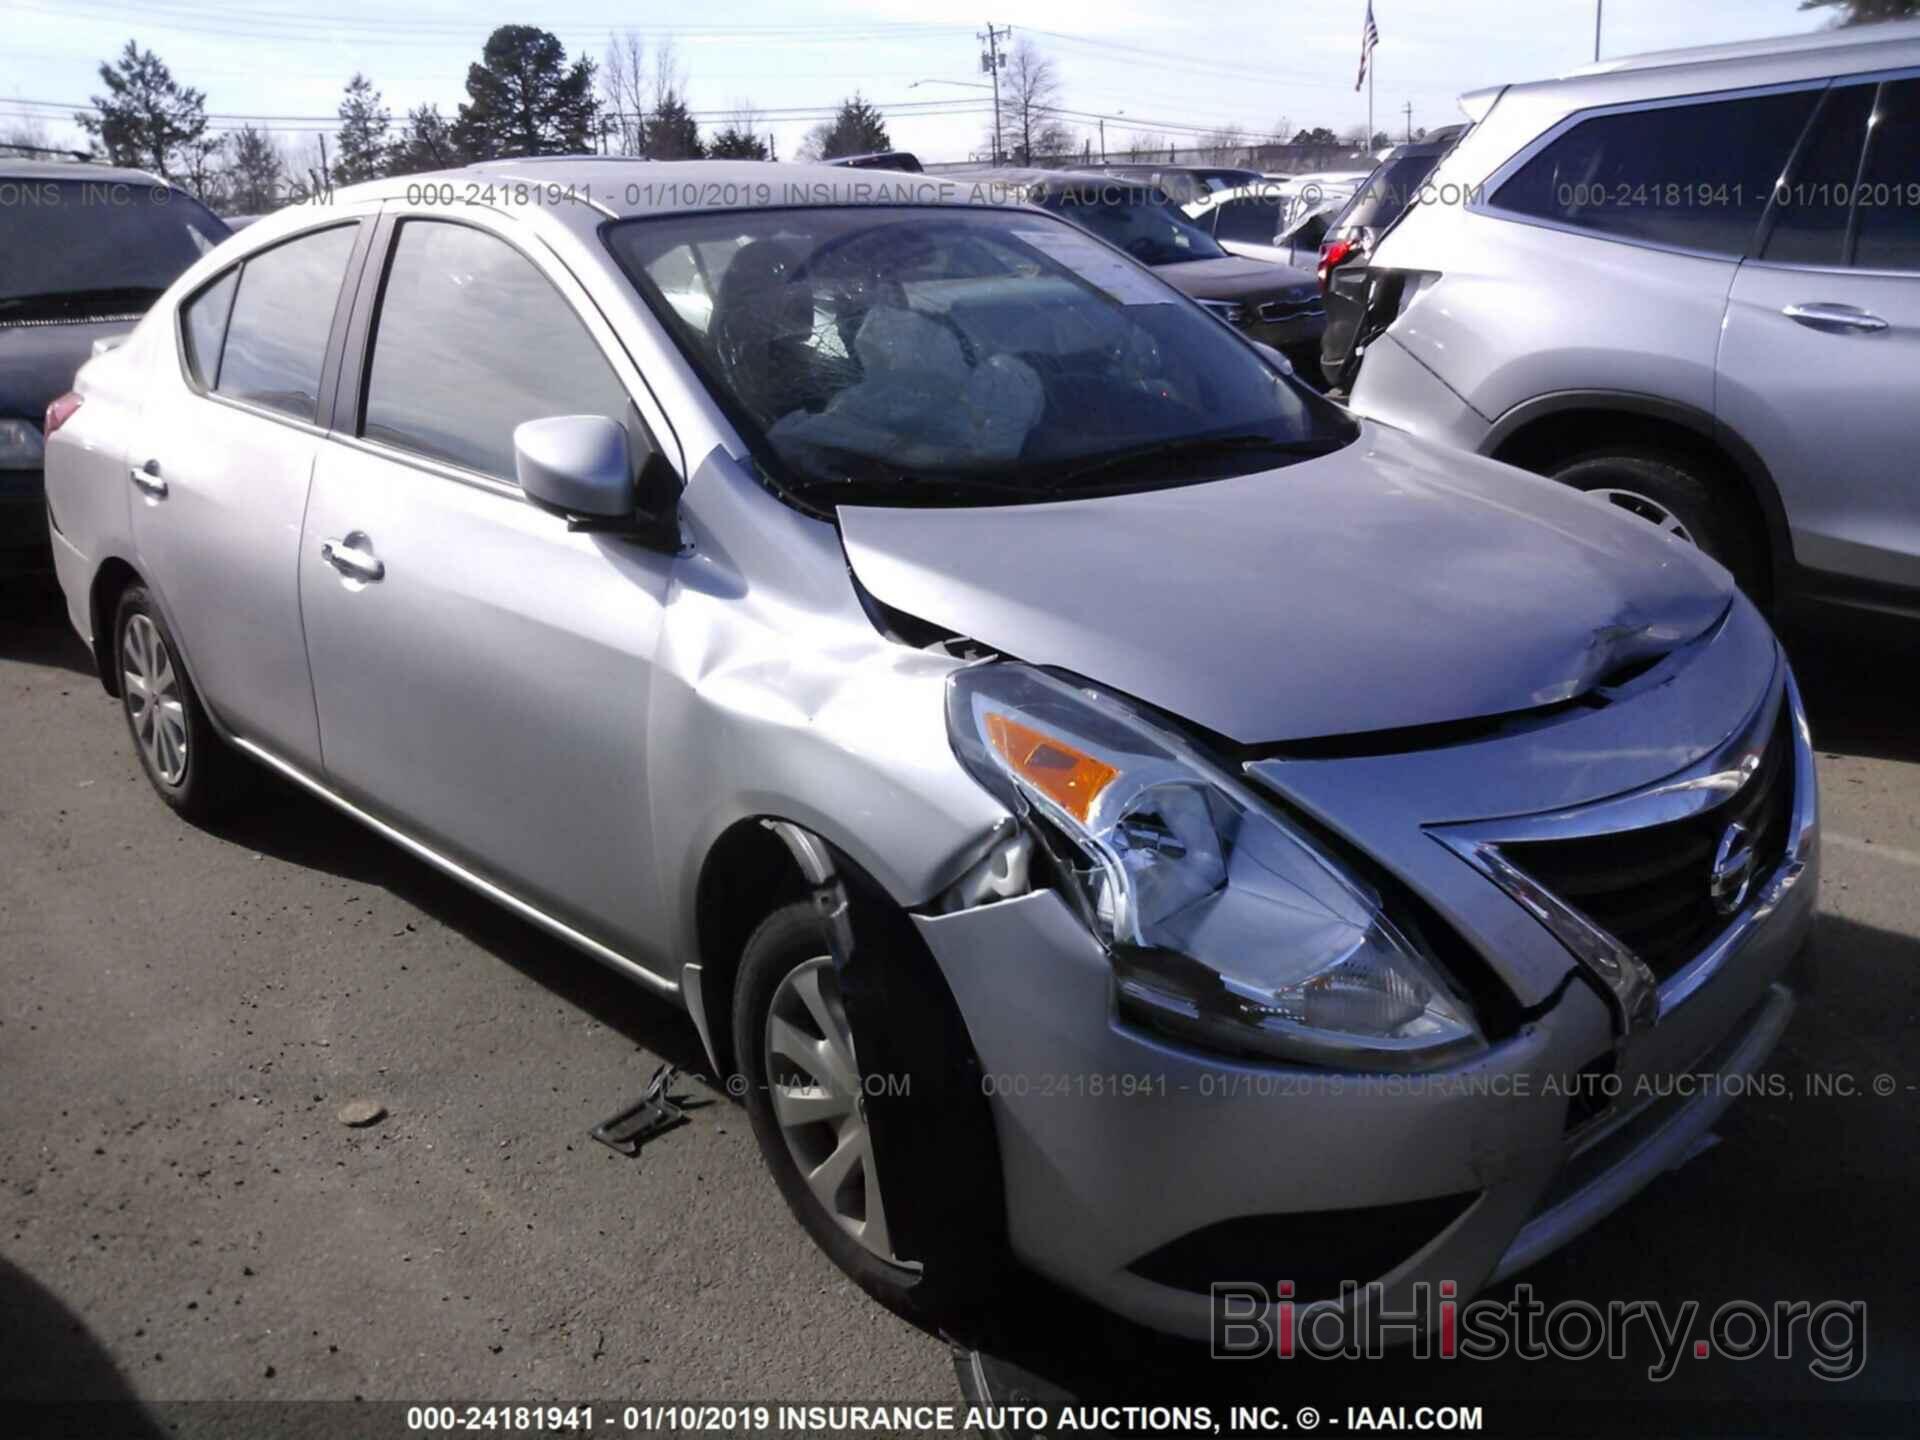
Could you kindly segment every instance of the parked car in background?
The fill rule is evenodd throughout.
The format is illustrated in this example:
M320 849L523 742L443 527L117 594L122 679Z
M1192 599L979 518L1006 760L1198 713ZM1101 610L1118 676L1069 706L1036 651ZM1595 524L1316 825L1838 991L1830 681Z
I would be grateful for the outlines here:
M1436 130L1418 140L1392 148L1347 204L1326 224L1315 269L1326 300L1329 322L1322 343L1321 370L1329 386L1344 392L1350 384L1349 364L1365 301L1365 261L1375 243L1421 195L1432 170L1470 127L1459 125ZM1434 196L1443 204L1447 197Z
M917 156L910 152L898 151L873 152L835 158L824 162L829 165L857 169L877 169L923 174L924 168Z
M123 335L179 274L228 235L227 227L194 199L149 173L82 162L0 159L0 573L46 569L50 563L48 514L43 479L43 434L49 405L72 386L75 372L101 342Z
M1319 345L1325 321L1324 304L1317 285L1308 271L1228 254L1184 214L1162 190L1133 178L1090 173L1026 170L997 172L980 178L1001 186L1016 187L1028 200L1082 227L1151 268L1166 281L1248 335L1282 352L1317 386Z
M1214 192L1183 204L1183 213L1231 253L1312 271L1318 262L1320 247L1334 216L1347 204L1362 180L1344 172L1325 176L1309 175L1286 180L1265 179Z
M267 217L183 276L120 348L85 365L47 452L61 587L158 797L191 816L234 802L254 761L685 1011L801 1226L860 1285L900 1308L992 1289L1003 1253L1142 1325L1205 1340L1223 1282L1287 1280L1301 1305L1378 1281L1392 1315L1473 1293L1572 1239L1693 1152L1786 1028L1819 894L1815 759L1791 668L1760 614L1698 550L1536 478L1347 414L1134 264L1052 214L1002 203L860 203L874 188L840 168L689 163L663 188L643 162L554 158L373 183ZM723 1194L675 1223L735 1234ZM658 274L708 287L705 306L674 303ZM699 205L760 190L772 207Z
M1369 256L1353 405L1378 419L1549 475L1693 541L1727 566L1756 597L1811 595L1912 611L1920 608L1920 480L1915 473L1914 378L1920 375L1920 21L1617 59L1556 79L1470 95L1463 103L1479 123L1429 178L1463 202L1415 206Z
M1128 162L1098 166L1100 172L1137 180L1156 186L1177 202L1186 203L1217 191L1255 183L1263 178L1260 172L1242 167L1162 165Z

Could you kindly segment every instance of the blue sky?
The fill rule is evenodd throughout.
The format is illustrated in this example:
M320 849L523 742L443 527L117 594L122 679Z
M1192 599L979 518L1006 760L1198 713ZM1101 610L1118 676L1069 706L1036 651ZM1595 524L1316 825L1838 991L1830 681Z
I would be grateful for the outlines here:
M450 115L463 97L464 71L495 24L538 23L558 33L570 52L601 56L611 31L639 30L651 45L670 37L686 70L692 106L717 117L745 100L762 110L784 156L791 156L812 119L777 113L831 105L857 88L888 112L893 142L931 159L960 159L982 142L986 93L958 82L980 82L977 33L989 17L1024 34L1056 63L1070 108L1106 114L1109 146L1134 130L1170 135L1231 124L1265 132L1279 120L1341 129L1366 122L1366 99L1352 89L1365 0L1281 0L1233 9L1181 0L1031 0L1004 13L943 0L834 0L805 7L762 0L709 0L697 7L558 0L543 6L427 0L332 0L321 8L271 0L8 0L7 45L0 52L0 134L29 114L42 117L55 144L78 142L69 111L26 102L82 103L100 89L95 68L131 37L159 53L181 80L205 90L210 113L266 117L285 143L308 151L353 70L367 72L396 112L432 100ZM1377 126L1399 133L1409 101L1415 126L1455 120L1457 94L1484 85L1560 73L1592 58L1595 0L1377 0ZM1604 0L1603 55L1809 30L1825 22L1785 0Z

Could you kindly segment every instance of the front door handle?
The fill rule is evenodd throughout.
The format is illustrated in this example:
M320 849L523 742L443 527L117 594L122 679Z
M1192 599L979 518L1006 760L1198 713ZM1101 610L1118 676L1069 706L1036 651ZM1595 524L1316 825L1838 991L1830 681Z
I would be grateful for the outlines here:
M340 539L325 539L320 546L320 554L325 561L339 572L351 578L370 583L380 581L384 575L384 564L371 552L369 538L362 532L355 531Z
M164 499L168 493L168 487L165 480L161 478L159 461L149 458L143 465L130 469L130 477L133 483L146 494L155 499Z
M1787 305L1780 313L1803 326L1830 333L1871 333L1887 330L1889 326L1886 320L1854 306L1825 302L1812 302Z

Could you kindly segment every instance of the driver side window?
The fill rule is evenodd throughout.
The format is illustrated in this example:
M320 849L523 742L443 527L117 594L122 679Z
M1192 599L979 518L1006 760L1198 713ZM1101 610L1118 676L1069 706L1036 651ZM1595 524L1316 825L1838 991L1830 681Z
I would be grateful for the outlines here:
M514 479L513 428L525 421L559 415L598 414L629 424L629 400L624 388L569 303L525 256L501 239L469 225L437 220L407 220L400 225L385 279L369 355L362 437L513 483Z

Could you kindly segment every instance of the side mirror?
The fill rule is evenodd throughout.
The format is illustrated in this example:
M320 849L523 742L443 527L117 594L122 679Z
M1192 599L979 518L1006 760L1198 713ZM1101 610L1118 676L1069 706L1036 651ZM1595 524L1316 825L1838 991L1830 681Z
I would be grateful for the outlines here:
M635 500L628 435L623 426L605 416L577 415L545 418L522 423L514 429L516 478L527 498L535 504L562 515L605 520L632 514Z
M670 530L678 486L669 464L658 451L650 450L636 487L628 431L616 421L601 415L576 415L543 418L518 424L514 431L516 479L531 503L568 519L571 528L648 533L663 527Z

